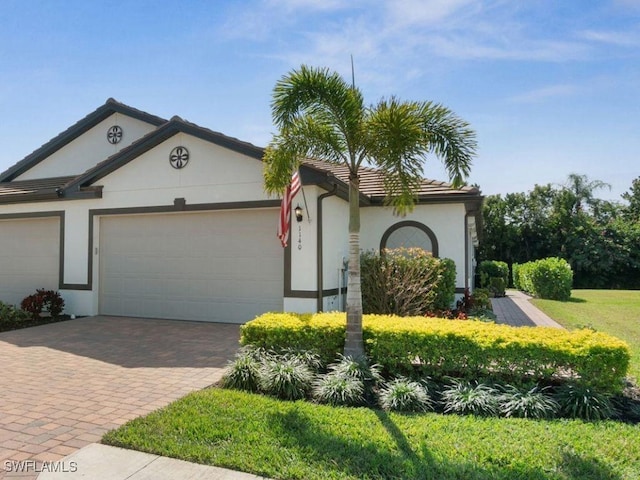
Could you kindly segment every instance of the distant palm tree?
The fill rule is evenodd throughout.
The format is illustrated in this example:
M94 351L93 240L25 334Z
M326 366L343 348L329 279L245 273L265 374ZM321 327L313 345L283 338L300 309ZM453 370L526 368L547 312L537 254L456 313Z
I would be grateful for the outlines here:
M568 177L567 181L565 185L575 197L574 206L574 213L580 213L583 209L583 203L592 206L595 199L594 192L599 189L606 188L611 189L611 185L605 182L598 180L589 181L588 176L571 173Z
M271 104L273 121L279 130L265 151L264 182L268 193L281 194L290 181L292 174L306 158L316 158L335 164L347 165L349 173L349 254L347 296L347 331L344 354L354 356L364 355L362 332L362 301L360 283L360 251L359 168L365 162L378 168L383 173L387 204L393 206L395 212L402 216L413 209L422 178L422 161L431 152L442 159L454 186L459 186L468 174L476 147L475 134L467 123L443 106L429 102L402 102L394 97L366 107L360 90L353 85L349 85L340 75L327 69L302 66L283 77L275 85Z

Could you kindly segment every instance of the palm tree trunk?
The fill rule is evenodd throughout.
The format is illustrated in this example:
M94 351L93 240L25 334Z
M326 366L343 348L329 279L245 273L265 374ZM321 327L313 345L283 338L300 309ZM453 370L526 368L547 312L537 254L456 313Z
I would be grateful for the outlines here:
M362 329L362 317L363 313L362 306L360 265L360 220L359 197L359 176L351 172L349 186L349 261L348 268L347 301L346 308L347 312L346 335L344 354L346 356L359 357L364 355L364 349Z

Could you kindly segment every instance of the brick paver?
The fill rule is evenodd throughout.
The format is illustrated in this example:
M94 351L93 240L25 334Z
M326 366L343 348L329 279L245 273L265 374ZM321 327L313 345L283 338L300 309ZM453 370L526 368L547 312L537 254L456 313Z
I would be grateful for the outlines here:
M224 367L238 347L239 329L237 325L98 316L9 332L0 333L0 366L2 374L2 387L0 391L0 477L36 478L35 470L19 475L9 470L32 465L31 461L48 462L59 460L87 444L99 441L104 433L132 419L161 407L191 392L213 384L221 378ZM23 462L20 466L12 462Z
M515 326L541 326L559 328L564 328L529 302L530 297L522 292L515 290L507 290L505 297L491 299L492 306L493 310L497 317L496 323L505 324Z

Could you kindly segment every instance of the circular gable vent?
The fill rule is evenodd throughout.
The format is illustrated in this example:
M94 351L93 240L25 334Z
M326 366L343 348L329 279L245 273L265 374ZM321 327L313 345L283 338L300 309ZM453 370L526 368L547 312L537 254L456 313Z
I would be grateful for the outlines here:
M117 125L113 125L115 126L110 127L107 132L107 138L108 142L112 144L116 144L120 142L122 138L123 132L122 128Z
M171 152L169 157L170 163L173 168L180 169L186 166L189 160L189 152L186 147L180 146L174 148Z

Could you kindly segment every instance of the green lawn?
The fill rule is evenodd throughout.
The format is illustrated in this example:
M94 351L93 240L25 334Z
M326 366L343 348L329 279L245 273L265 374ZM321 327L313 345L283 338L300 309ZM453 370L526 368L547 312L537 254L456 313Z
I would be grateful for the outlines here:
M191 394L165 408L133 421L103 437L105 443L252 473L276 479L459 479L472 480L505 479L640 479L640 425L629 425L612 421L591 423L575 420L537 421L434 414L398 414L363 408L338 408L303 402L286 402L255 394L212 388Z
M640 381L640 291L608 290L573 290L571 300L566 302L536 299L532 300L533 304L552 318L567 328L571 329L583 327L590 327L613 335L627 342L631 349L632 356L629 374Z

